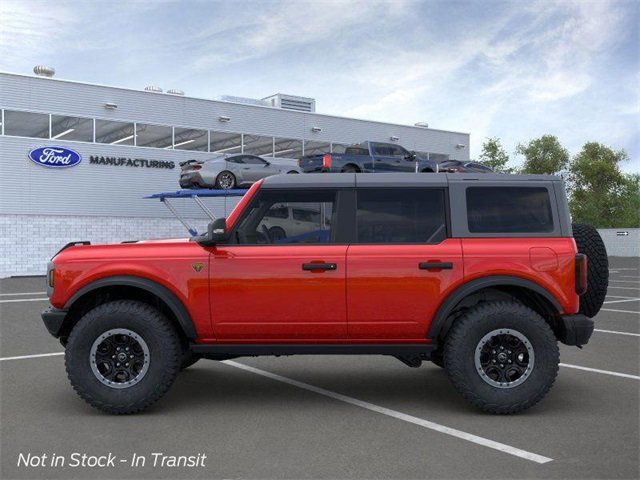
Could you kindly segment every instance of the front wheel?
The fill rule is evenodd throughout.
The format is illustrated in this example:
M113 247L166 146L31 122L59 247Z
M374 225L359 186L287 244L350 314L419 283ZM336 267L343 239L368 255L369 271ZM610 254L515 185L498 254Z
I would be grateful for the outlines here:
M65 361L68 378L79 396L95 408L114 414L126 414L139 412L149 407L167 392L179 372L182 354L179 338L173 326L160 311L145 303L129 300L120 300L102 304L87 312L72 329L65 351Z
M559 366L559 351L553 331L539 314L517 301L500 301L480 304L470 309L454 323L445 340L444 353L444 366L451 382L467 401L487 412L497 414L511 414L525 410L540 401L550 389L556 378Z

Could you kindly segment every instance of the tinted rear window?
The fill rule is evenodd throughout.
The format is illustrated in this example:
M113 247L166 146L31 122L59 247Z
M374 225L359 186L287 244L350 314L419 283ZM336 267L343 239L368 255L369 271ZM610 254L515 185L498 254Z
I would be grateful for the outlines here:
M468 225L470 233L545 233L554 231L553 219L548 189L541 187L469 187L466 191Z
M392 189L388 188L375 190L363 189L357 191L357 243L373 244L386 243L438 243L446 239L444 189Z

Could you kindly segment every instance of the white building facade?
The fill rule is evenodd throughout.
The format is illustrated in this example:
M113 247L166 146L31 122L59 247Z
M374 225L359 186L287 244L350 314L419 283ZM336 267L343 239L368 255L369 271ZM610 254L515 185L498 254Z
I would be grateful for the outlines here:
M178 190L179 162L191 159L206 159L220 154L251 153L290 163L304 154L343 152L346 146L366 140L396 143L437 160L450 159L469 160L469 134L323 115L313 112L316 103L311 99L278 95L254 102L210 100L152 91L140 91L32 76L0 73L0 253L0 277L44 274L47 262L56 251L70 241L117 242L134 239L183 237L188 233L160 202L142 198L153 193ZM28 155L34 150L58 147L77 153L80 162L67 168L48 168L31 160ZM200 229L206 224L205 216L186 201L178 209ZM216 215L226 215L235 204L238 198L211 200L209 206Z

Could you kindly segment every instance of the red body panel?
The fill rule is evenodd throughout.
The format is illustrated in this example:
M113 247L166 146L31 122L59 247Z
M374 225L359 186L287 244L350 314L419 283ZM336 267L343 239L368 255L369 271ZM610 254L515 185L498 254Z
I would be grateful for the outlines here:
M279 246L270 245L252 246L231 245L212 248L211 269L211 311L217 340L224 342L279 341L336 341L347 337L345 286L346 246L299 245ZM337 267L334 271L304 271L301 265L305 263L335 263Z
M208 279L207 275L209 258L208 252L196 243L185 240L167 240L128 244L77 246L66 249L54 258L54 263L56 267L55 286L50 302L54 307L63 308L68 301L78 290L94 281L111 276L129 275L148 279L154 281L170 290L183 304L191 316L198 336L209 338L213 336L213 332L209 312ZM197 273L193 267L193 263L203 263L204 267Z
M545 289L557 300L566 315L577 313L579 306L579 298L575 291L575 256L577 249L573 238L475 238L462 240L465 269L465 282L492 275L502 275L519 277L533 282Z
M349 247L347 258L347 298L349 337L356 339L367 339L377 342L425 342L430 321L443 299L462 282L464 274L461 239L448 239L437 245L353 245ZM454 268L439 270L419 270L418 265L422 262L451 262Z

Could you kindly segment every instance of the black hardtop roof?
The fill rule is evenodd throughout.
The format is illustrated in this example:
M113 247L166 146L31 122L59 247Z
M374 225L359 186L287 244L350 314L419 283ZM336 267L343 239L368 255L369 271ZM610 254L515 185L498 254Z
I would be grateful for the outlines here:
M552 181L557 182L563 181L561 177L550 175L524 175L502 174L464 173L388 173L382 174L360 173L317 173L315 174L287 174L271 176L264 179L262 188L326 188L335 187L339 188L358 187L399 187L446 186L451 183L491 183L520 184L524 182Z

